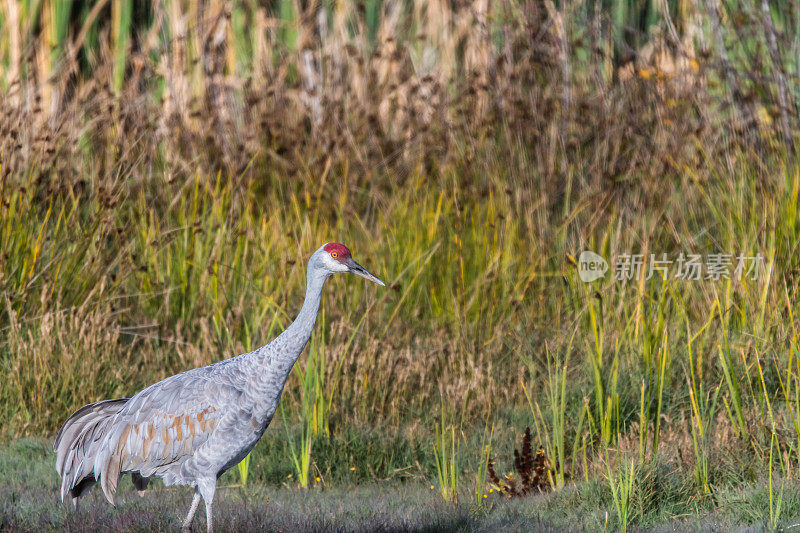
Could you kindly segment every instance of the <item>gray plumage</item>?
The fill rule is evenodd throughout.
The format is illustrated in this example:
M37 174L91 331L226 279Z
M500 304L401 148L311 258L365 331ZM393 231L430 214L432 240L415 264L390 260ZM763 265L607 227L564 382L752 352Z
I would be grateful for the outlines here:
M183 529L189 529L201 497L205 501L208 531L212 529L212 506L217 478L244 458L253 448L272 420L289 374L310 336L315 323L324 282L332 273L351 272L382 285L381 281L352 260L349 250L341 244L328 243L317 250L309 260L305 301L295 321L273 341L255 351L169 377L126 399L105 400L84 406L67 419L55 439L54 449L57 454L56 468L62 479L61 496L63 501L69 496L76 508L79 498L97 482L112 505L119 478L131 472L135 487L144 491L149 477L159 477L168 485L187 485L196 489Z

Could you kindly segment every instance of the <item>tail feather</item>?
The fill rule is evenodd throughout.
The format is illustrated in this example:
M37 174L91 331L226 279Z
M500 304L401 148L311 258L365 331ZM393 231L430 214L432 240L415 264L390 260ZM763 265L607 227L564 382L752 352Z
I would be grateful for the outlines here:
M126 446L131 429L131 424L119 422L108 428L105 433L94 457L93 468L95 477L99 477L99 481L105 497L113 506L114 497L123 466L127 464L128 454Z
M99 470L101 487L106 498L113 506L114 502L114 494L116 491L120 475L120 458L116 451L107 450L102 454L98 454L95 460L95 468Z
M96 457L100 451L98 445L106 434L114 417L123 407L129 399L114 399L88 404L77 411L67 419L58 433L54 442L54 450L57 454L56 469L62 478L61 497L63 502L69 493L75 505L78 498L96 482L94 467Z

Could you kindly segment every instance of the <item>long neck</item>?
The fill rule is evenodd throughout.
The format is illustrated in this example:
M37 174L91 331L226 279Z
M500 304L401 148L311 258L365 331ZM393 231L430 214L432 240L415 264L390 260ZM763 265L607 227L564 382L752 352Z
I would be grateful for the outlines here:
M256 399L255 412L263 417L262 423L264 428L268 425L276 409L284 387L293 367L310 337L316 320L321 298L321 291L328 276L309 266L305 299L298 315L286 330L268 344L237 359L242 362L235 366L247 374L244 378L248 385L250 391Z
M288 363L287 373L299 356L310 337L316 320L320 303L322 289L327 275L316 273L310 268L307 277L307 284L305 297L303 305L298 315L291 325L267 347L274 348L273 355L283 363Z

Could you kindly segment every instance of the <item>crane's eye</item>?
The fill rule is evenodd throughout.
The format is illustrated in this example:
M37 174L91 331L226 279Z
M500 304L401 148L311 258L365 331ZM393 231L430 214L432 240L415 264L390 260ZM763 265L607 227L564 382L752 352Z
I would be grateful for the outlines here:
M338 257L338 252L332 252L331 255L332 259L333 257L334 259Z

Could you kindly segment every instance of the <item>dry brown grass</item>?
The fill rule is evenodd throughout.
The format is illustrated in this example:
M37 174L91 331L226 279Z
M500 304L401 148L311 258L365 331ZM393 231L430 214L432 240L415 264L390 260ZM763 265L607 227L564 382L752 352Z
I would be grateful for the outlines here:
M408 10L395 3L386 4L373 42L354 3L344 3L331 11L310 6L290 25L261 8L249 14L252 51L243 60L232 32L230 5L216 1L202 11L174 1L169 9L154 3L152 23L137 34L127 56L125 80L118 89L114 86L116 58L110 45L91 51L89 77L80 60L81 35L77 28L64 56L50 63L41 59L19 66L18 53L11 53L3 106L2 145L5 173L13 174L33 166L57 173L60 181L86 179L86 150L100 151L93 174L105 178L136 168L157 168L166 174L224 170L238 176L245 168L264 165L301 180L326 168L351 167L358 179L352 186L374 182L376 174L390 174L399 183L420 163L427 167L486 158L485 151L508 145L495 156L503 158L516 153L515 144L526 146L522 184L542 175L546 191L557 198L571 180L565 161L580 161L595 193L619 181L650 187L645 177L663 174L684 163L698 164L698 143L704 152L720 150L716 138L727 133L723 98L709 89L718 76L713 64L693 49L657 33L632 63L615 60L608 20L598 11L585 29L578 14L560 11L551 3L450 5L443 2L416 2ZM25 44L30 56L40 58L44 41L30 39ZM698 31L688 18L685 24L685 42ZM297 34L289 43L280 40L288 30Z

